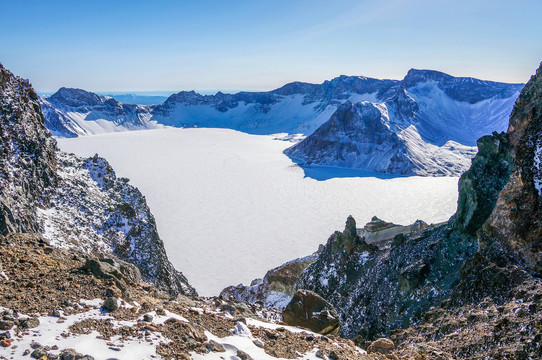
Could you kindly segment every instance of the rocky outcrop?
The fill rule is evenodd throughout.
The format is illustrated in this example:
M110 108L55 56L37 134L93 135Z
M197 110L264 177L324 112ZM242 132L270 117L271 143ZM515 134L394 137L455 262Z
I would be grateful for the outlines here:
M265 275L263 279L254 279L249 287L242 284L235 286L229 286L221 291L220 297L226 299L251 303L261 302L265 307L272 308L283 308L288 304L295 293L297 282L304 269L317 259L319 252L316 252L309 256L290 261L276 268L269 270Z
M31 231L38 232L39 228L36 215L36 208L48 206L51 189L55 187L57 181L55 151L56 153L56 141L52 139L43 125L44 119L41 113L37 95L28 81L15 76L0 64L0 214L0 234L11 232Z
M392 328L406 327L421 320L425 312L447 298L459 278L462 263L476 252L476 238L457 232L453 227L453 221L438 225L424 226L417 231L396 234L393 239L381 243L381 247L367 243L363 237L359 236L354 219L350 217L347 221L344 232L337 232L330 237L317 261L310 265L302 274L298 283L298 288L314 291L332 304L338 312L341 322L341 335L348 337L358 336L364 346L369 345L370 341L382 337L386 337ZM380 227L382 231L393 228L388 224L375 220L367 226L374 230ZM412 228L404 227L407 231Z
M336 311L331 304L315 293L307 290L298 290L294 295L292 299L282 312L283 320L289 325L303 327L311 330L311 331L325 335L338 335L340 327L338 315Z
M176 294L195 295L194 291L182 274L175 270L166 255L163 243L159 237L154 219L142 194L128 183L128 179L119 179L106 161L98 157L84 159L58 151L55 141L44 125L44 120L37 97L29 82L13 75L0 65L0 135L2 139L0 155L0 234L23 232L43 234L53 246L69 248L101 258L107 258L114 255L137 266L144 280L155 283L160 289ZM70 97L62 90L57 97L71 106L104 104L104 98L83 92Z
M542 209L541 205L542 185L542 66L531 79L522 92L511 115L508 133L512 150L514 169L506 185L499 195L494 210L484 226L480 236L480 250L482 254L501 266L510 263L516 264L537 276L542 276Z

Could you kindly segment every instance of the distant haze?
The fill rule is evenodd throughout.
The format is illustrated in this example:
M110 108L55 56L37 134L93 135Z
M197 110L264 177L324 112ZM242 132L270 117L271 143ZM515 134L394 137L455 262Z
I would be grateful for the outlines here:
M455 76L467 76L496 81L523 83L527 81L542 59L542 22L539 17L542 12L542 1L536 0L440 0L408 0L268 1L160 1L114 2L99 0L94 2L71 1L6 1L2 3L2 13L7 14L0 23L0 62L15 73L29 79L39 92L53 92L62 86L80 88L96 92L164 90L168 91L214 89L270 90L292 81L319 83L342 74L401 79L410 68L439 70Z

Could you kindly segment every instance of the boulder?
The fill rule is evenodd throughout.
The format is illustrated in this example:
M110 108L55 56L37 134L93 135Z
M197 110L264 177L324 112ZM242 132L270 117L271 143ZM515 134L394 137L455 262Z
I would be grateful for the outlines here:
M307 290L300 289L295 294L290 302L284 309L282 313L284 321L289 325L303 327L315 332L326 335L328 334L337 335L340 328L340 324L338 314L331 304L314 292Z
M119 307L119 302L117 298L113 297L108 297L104 302L102 307L103 309L104 310L108 312L112 312L116 311Z
M375 353L386 354L384 355L390 354L395 350L395 346L392 340L385 338L379 338L370 344L366 351L369 353Z

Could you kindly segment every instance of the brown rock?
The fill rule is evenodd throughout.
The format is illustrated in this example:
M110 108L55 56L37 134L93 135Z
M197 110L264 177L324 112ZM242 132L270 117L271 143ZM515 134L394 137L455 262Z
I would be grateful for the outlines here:
M338 314L331 304L312 291L299 289L296 293L288 305L284 309L282 313L284 321L289 325L303 327L324 335L330 334L336 336L339 332L340 326Z
M370 345L367 349L367 352L370 353L391 354L394 349L395 351L395 346L392 340L385 338L380 338L371 343Z

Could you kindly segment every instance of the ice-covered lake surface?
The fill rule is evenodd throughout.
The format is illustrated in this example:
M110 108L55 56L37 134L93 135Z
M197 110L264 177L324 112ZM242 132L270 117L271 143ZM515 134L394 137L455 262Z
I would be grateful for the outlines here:
M458 178L442 177L407 177L386 179L371 177L352 177L330 178L328 169L324 181L304 176L304 171L281 152L293 143L277 140L272 136L251 135L227 129L166 129L126 132L57 140L61 149L82 156L91 156L97 153L108 160L119 176L128 178L142 191L156 219L159 233L164 242L169 257L178 270L182 271L201 295L217 295L225 286L248 282L264 275L266 271L286 261L312 253L336 230L343 230L347 215L353 215L361 228L374 214L385 220L407 225L419 218L429 223L445 221L456 211Z

